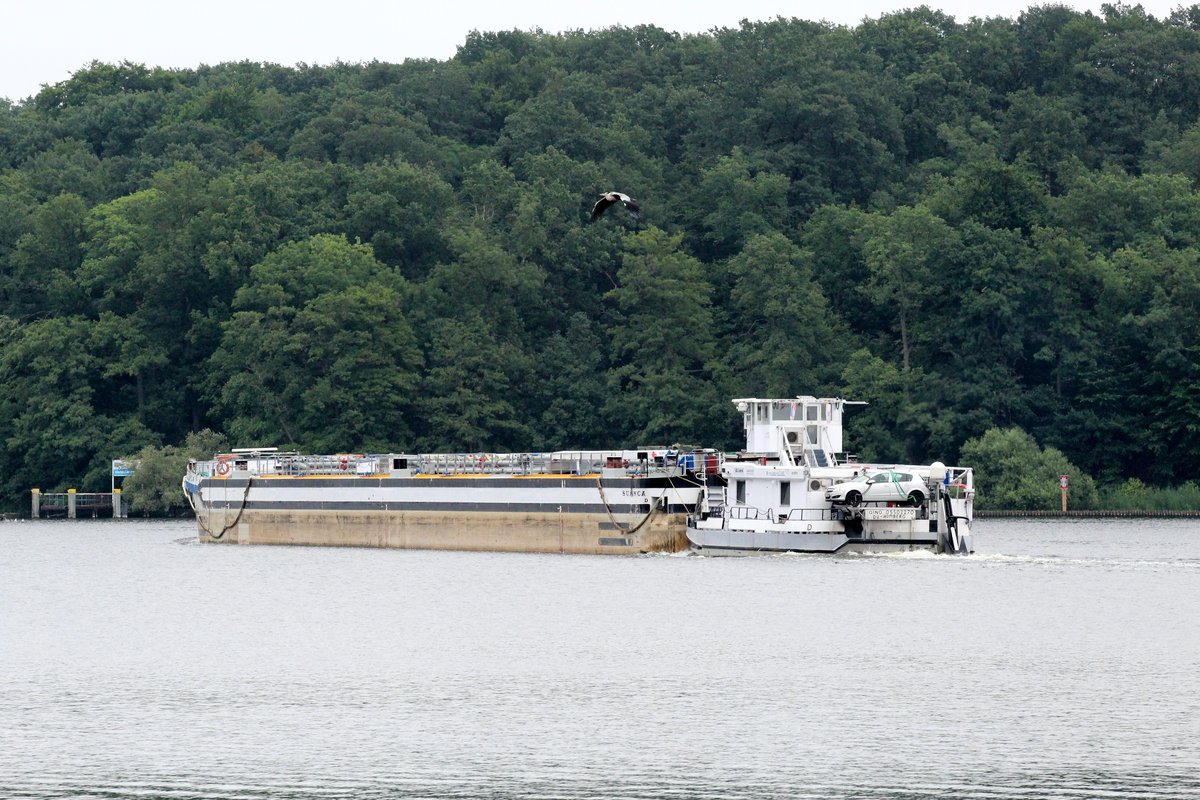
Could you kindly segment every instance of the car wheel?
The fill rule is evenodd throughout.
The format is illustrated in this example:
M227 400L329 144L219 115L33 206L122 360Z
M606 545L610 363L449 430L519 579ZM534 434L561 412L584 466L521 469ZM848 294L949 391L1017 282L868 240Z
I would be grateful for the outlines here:
M915 490L908 495L908 500L911 505L918 507L922 505L924 501L924 495L920 492Z
M851 491L847 493L845 500L846 504L850 506L857 506L861 503L862 497L861 493L857 491Z

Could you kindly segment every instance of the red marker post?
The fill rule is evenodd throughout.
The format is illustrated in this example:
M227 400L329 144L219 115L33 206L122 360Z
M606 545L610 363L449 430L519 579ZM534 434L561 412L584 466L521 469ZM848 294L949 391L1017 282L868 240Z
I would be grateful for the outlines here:
M1061 495L1061 509L1064 514L1067 510L1067 494L1069 482L1069 479L1067 475L1060 475L1059 480Z

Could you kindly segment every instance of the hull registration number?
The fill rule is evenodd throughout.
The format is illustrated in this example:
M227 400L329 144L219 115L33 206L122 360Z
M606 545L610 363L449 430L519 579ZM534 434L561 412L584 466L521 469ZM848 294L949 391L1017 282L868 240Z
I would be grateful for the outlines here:
M868 508L863 510L863 518L866 520L912 520L916 518L916 513L917 509L912 507L894 507L888 508Z

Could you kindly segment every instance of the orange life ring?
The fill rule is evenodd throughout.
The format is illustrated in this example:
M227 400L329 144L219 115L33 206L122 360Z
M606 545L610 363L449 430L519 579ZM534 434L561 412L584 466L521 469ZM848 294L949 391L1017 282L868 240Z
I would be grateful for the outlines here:
M230 469L229 464L224 461L219 461L216 470L218 475L225 475L229 473Z

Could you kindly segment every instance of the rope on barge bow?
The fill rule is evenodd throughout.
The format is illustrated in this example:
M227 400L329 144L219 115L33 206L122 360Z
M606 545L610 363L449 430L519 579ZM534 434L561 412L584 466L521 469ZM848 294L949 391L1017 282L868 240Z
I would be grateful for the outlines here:
M237 514L231 523L225 526L219 533L215 534L209 529L205 523L202 515L196 505L191 492L185 493L196 517L199 528L214 540L220 540L231 529L238 524L247 504L247 500L253 479L252 477L248 476L246 485Z

